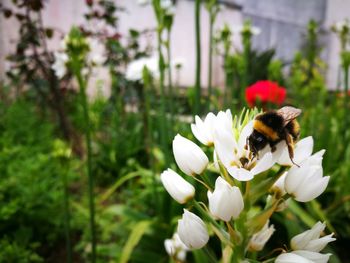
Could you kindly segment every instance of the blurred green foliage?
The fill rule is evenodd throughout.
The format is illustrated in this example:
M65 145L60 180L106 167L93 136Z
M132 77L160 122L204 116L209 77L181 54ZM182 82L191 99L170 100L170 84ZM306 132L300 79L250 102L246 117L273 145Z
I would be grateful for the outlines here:
M142 33L131 29L126 46L121 43L118 34L106 39L109 71L112 79L110 98L97 97L89 103L92 137L92 168L96 183L95 191L98 245L97 250L98 262L169 262L168 256L164 249L164 239L171 237L182 212L181 206L172 201L161 185L159 175L166 167L167 157L172 169L176 170L173 158L161 150L160 92L154 80L147 83L126 80L122 70L131 60L148 55L149 49L140 50L139 37ZM19 89L19 80L12 76L12 86L0 86L0 211L0 262L61 262L66 253L64 235L64 207L62 178L64 174L68 175L70 200L71 232L75 262L86 262L91 251L90 242L87 179L84 170L86 159L84 155L85 147L81 139L85 123L82 117L82 110L75 92L59 90L63 95L66 117L71 123L73 140L65 140L59 132L60 128L40 96L40 88L48 85L36 71L26 71L26 64L22 68L32 77L29 83L36 85L36 92ZM349 262L347 249L350 238L350 146L350 131L345 121L349 111L344 105L345 94L327 91L325 76L326 65L320 57L319 28L313 20L308 26L305 44L290 65L274 58L274 50L260 51L253 50L251 46L252 35L245 32L243 50L234 53L230 30L226 26L214 44L223 46L223 68L226 77L225 90L214 89L210 101L215 112L224 108L233 108L235 115L245 105L244 92L246 87L258 80L267 79L275 81L288 89L288 103L304 110L300 120L302 137L312 135L315 142L314 151L327 149L323 163L324 173L331 176L330 184L323 195L309 204L291 203L286 211L273 217L272 221L282 230L265 249L266 255L274 245L281 247L294 235L303 231L317 221L327 221L328 228L336 233L338 241L330 244L331 262ZM192 120L191 110L194 106L195 90L191 88L181 93L178 88L171 97L175 113L166 108L165 114L167 131L166 146L170 153L173 131L193 140L189 124ZM218 240L211 240L207 251L196 251L188 255L188 262L212 262L214 258L220 258ZM111 6L109 1L100 1L99 5L105 8L106 16L101 18L114 26L118 20L114 16L115 7ZM206 192L193 180L189 179L196 187L198 195L206 196ZM93 6L88 3L90 9L86 19L92 19L96 15ZM146 111L145 100L149 99L150 108ZM202 96L202 105L209 98ZM44 98L48 97L46 89Z

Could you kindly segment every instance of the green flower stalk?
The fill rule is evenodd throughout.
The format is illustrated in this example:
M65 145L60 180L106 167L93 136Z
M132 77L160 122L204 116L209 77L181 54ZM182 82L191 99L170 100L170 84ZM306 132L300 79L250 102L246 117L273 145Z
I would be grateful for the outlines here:
M88 53L90 48L86 40L78 28L72 28L70 32L66 41L66 49L69 59L68 64L68 68L72 71L78 82L80 93L81 105L83 109L83 116L85 127L85 138L87 149L87 166L88 180L89 202L90 217L91 243L91 262L96 263L96 244L97 242L96 237L95 214L95 210L94 195L93 191L94 187L94 178L92 172L92 159L91 136L91 125L89 115L89 109L87 96L86 92L87 84L87 78L82 74L83 70L86 66L86 61Z
M71 150L65 145L63 141L57 140L54 143L54 149L53 156L59 158L63 167L64 167L61 178L62 179L62 183L64 194L64 224L65 232L67 257L67 261L68 263L72 263L72 250L71 241L70 218L69 197L68 180L67 175L69 168L69 160L71 156Z
M243 72L241 86L240 93L240 97L243 102L244 100L244 94L245 88L249 85L248 80L249 69L250 65L251 47L251 39L253 34L252 29L251 22L249 21L245 21L241 33L243 45Z
M143 74L144 92L143 96L144 104L144 115L146 119L145 123L146 127L146 151L148 156L149 166L151 167L152 171L155 171L155 162L153 152L154 141L153 140L153 125L151 113L151 102L149 90L151 89L152 83L152 77L147 67L145 66L143 70ZM156 179L153 175L152 180L154 181L152 182L153 190L152 188L154 201L156 209L160 208L159 207L159 199L157 193L157 188L156 190L157 184Z
M174 110L175 110L174 105L174 94L172 76L172 70L171 49L171 31L173 23L173 18L174 14L171 10L175 7L173 5L171 6L163 7L164 17L164 22L165 28L167 32L167 38L164 44L166 48L167 58L167 62L168 84L168 101L170 116L170 122L169 129L171 136L173 136L174 118L175 113Z
M164 56L162 50L163 47L162 34L167 25L166 14L165 10L162 8L160 0L153 0L152 2L155 15L158 23L157 30L157 37L158 47L157 47L159 63L159 71L160 75L159 77L159 81L161 96L161 112L160 116L161 134L161 143L163 152L164 152L166 164L169 164L169 155L167 146L168 140L167 124L166 111L166 100L165 87L164 83L166 66Z
M213 41L214 43L213 35L213 31L214 25L217 15L219 11L219 7L217 1L218 0L207 0L206 7L208 11L209 15L209 47L208 62L209 60L208 67L208 85L207 83L208 89L208 90L207 110L211 110L211 106L212 88L212 74L213 54Z
M344 114L345 112L344 120L345 118L344 129L345 129L344 136L348 136L346 132L349 124L350 124L350 116L348 116L347 111L350 107L349 94L349 78L350 56L350 51L348 50L348 46L350 43L350 25L348 20L344 20L344 21L339 22L332 26L332 31L336 33L338 36L340 41L341 47L340 58L341 56L341 65L343 70L344 76Z

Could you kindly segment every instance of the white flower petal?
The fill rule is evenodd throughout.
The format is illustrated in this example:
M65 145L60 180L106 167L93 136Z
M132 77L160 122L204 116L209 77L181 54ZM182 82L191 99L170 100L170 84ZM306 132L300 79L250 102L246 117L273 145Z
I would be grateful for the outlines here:
M255 175L265 171L271 168L274 164L274 160L273 156L271 152L267 152L260 160L258 160L256 165L251 171L252 174Z
M249 249L252 251L261 251L274 232L275 230L274 226L272 225L269 226L269 221L267 221L263 228L258 232L253 235L249 242Z
M320 237L326 226L326 224L325 223L317 222L311 229L304 231L304 232L293 237L291 241L291 246L293 250L306 250L316 252L320 252L328 243L333 241L336 239L332 237L332 234L326 236L321 238Z
M178 233L181 240L188 248L193 249L197 249L201 248L206 245L209 239L209 235L207 231L206 227L203 221L196 215L192 213L185 209L182 218L178 222Z
M178 134L177 134L173 141L173 151L176 163L183 172L188 175L192 176L197 174L201 174L208 165L209 161L207 157L200 147L191 141L185 138Z
M294 253L285 253L281 254L276 258L275 263L314 263L310 260L305 258Z
M160 177L163 185L167 191L175 200L181 204L183 204L189 200L192 199L195 193L195 188L178 174L174 171L170 169L168 169L162 173Z
M229 167L226 167L229 174L234 178L240 181L249 181L254 178L254 174L250 171L243 168L240 168L233 166Z
M315 252L303 250L299 250L297 251L293 251L292 253L302 257L309 260L314 263L327 263L331 255L330 253L326 254L323 254Z
M209 192L207 193L209 202L209 209L211 213L214 217L228 222L231 218L236 219L244 208L243 198L240 191L238 187L232 186L226 182L223 178L219 176L216 180L215 185L215 189L213 193Z
M300 140L300 141L296 143L294 151L294 162L298 164L299 164L309 157L311 156L313 148L314 142L312 136L310 136ZM283 148L283 151L278 161L280 165L292 166L293 164L291 160L290 159L286 143L283 140L278 146Z

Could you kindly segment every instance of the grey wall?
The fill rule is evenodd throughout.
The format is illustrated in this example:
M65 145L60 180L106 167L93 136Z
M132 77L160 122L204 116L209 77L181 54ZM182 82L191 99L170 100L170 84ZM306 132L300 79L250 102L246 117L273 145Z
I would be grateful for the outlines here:
M293 57L295 52L301 47L308 22L312 19L322 23L324 22L326 7L326 0L250 0L246 0L243 5L243 14L245 18L251 19L253 24L261 28L262 33L255 38L253 45L262 50L275 47L277 56L289 62Z
M215 28L221 28L225 22L233 26L242 24L243 18L251 18L254 24L262 29L262 33L254 37L253 42L255 46L261 49L265 49L273 47L277 48L277 55L287 61L291 60L302 43L302 36L306 31L306 25L311 18L322 22L326 30L332 24L347 17L350 18L350 0L222 0L222 2L230 3L239 8L228 8L219 14ZM195 63L194 42L194 16L193 0L178 0L172 35L173 44L172 53L173 58L182 58L186 60L181 76L181 85L189 86L194 84L194 67ZM82 23L83 19L82 15L85 11L85 0L47 0L44 15L44 21L47 25L57 28L62 32L67 32L72 25ZM141 7L137 5L137 0L115 0L120 5L124 7L129 11L120 15L120 32L126 35L129 28L135 28L141 30L155 27L154 15L151 7ZM5 55L12 51L17 37L18 25L14 20L6 21L0 15L0 80L6 67ZM333 33L328 33L325 38L326 46L323 56L328 65L327 79L330 88L335 88L342 85L337 85L337 74L339 66L339 41ZM203 7L201 20L202 32L202 82L205 87L207 80L208 28L208 16L206 11ZM215 85L224 86L221 57L214 57L214 79ZM240 48L240 35L234 35L233 40L236 47ZM57 38L48 44L53 50L57 48L59 39ZM155 36L150 36L148 40L155 44ZM2 3L9 4L12 0L0 0ZM103 80L106 81L106 75L102 75ZM108 86L108 81L105 86Z

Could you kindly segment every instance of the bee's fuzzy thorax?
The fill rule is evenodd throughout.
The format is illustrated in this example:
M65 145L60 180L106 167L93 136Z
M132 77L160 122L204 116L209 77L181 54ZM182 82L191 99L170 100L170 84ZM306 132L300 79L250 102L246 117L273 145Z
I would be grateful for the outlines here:
M263 114L258 115L255 120L254 123L254 129L261 133L265 136L271 140L275 141L280 139L279 137L279 133L283 128L283 118L274 111L270 111Z

